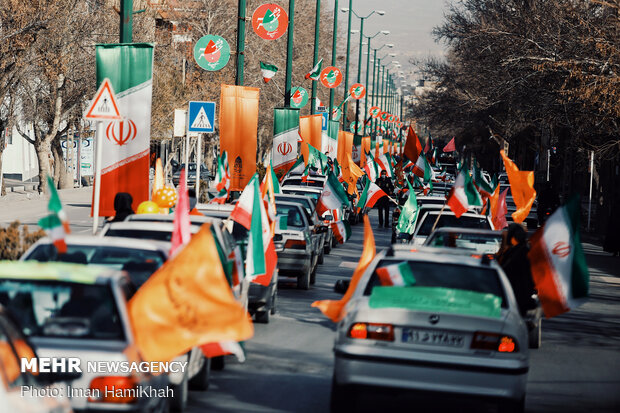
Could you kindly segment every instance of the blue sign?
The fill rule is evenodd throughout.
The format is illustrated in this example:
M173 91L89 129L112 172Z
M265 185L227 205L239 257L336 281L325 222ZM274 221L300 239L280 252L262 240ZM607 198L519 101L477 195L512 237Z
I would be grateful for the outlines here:
M322 118L322 131L326 131L328 128L328 114L327 112L323 112L322 114L321 112Z
M215 102L209 102L189 101L188 120L188 132L194 132L209 133L214 132L215 114Z

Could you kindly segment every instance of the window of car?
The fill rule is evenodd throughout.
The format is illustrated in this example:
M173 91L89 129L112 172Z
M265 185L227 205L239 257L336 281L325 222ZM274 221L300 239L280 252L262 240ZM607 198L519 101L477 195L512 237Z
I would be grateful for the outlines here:
M154 272L162 266L166 259L165 255L160 251L158 251L110 246L92 245L79 245L71 244L67 245L67 253L63 254L59 254L56 247L52 244L42 244L35 248L25 259L43 262L70 262L84 264L94 264L104 266L115 269L127 271L130 276L131 281L138 287L142 285Z
M297 205L288 205L276 204L276 214L279 216L286 216L286 222L288 227L292 227L303 228L309 225L304 219L302 211L305 212L305 210Z
M0 284L0 297L3 297L3 305L15 317L25 336L82 339L115 340L125 341L123 326L111 286L107 284L86 284L69 282L14 279L1 279Z
M415 279L415 284L410 288L421 287L438 287L442 288L463 290L486 294L492 294L500 298L502 308L507 308L507 304L504 291L498 273L494 268L488 267L478 267L456 264L439 263L435 262L407 260L407 262L412 273ZM381 286L381 284L376 269L384 267L393 264L399 264L403 262L403 259L391 258L380 260L364 290L364 295L369 296L375 286ZM405 287L393 287L396 288L407 288Z
M435 247L444 247L464 249L472 251L478 254L495 254L499 250L501 243L501 234L485 233L466 233L455 231L437 231L430 235L427 245Z
M286 189L282 189L283 192L288 194L301 195L309 197L315 199L313 200L318 200L321 194L318 192L313 192L298 190Z
M448 227L476 228L474 229L492 229L486 217L480 217L463 215L459 218L451 214L442 214L439 218L436 226L435 222L437 219L437 214L429 214L431 213L425 215L422 221L419 225L419 228L416 235L422 236L426 236L430 235L434 228Z

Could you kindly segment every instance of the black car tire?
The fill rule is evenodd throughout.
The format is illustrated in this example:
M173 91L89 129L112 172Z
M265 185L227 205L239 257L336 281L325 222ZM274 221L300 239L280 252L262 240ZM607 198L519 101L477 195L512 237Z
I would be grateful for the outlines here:
M332 383L330 401L330 413L340 413L345 412L356 411L355 407L355 394L354 389L350 386L345 386L337 384L333 378Z
M297 278L297 289L308 290L309 290L310 286L311 271L309 268L309 270L305 272Z
M186 376L183 381L178 385L172 385L171 388L172 388L174 397L170 398L170 410L176 412L184 412L187 406L188 396L188 380Z
M274 286L274 290L271 301L270 311L271 315L275 315L276 314L277 302L277 288L278 287Z
M267 308L267 310L261 311L256 311L255 316L255 321L258 323L264 324L268 324L270 320L270 312Z
M333 248L337 247L338 243L338 240L333 235L332 239L331 244L332 242L332 248Z
M317 262L317 264L323 264L324 262L324 248L322 248L319 255Z
M316 280L317 267L315 266L314 270L311 272L310 279L310 284L313 285L315 284Z
M192 390L206 391L209 387L210 371L210 366L211 362L210 359L205 357L203 365L197 375L190 379L188 383L189 389Z
M333 234L332 237L325 242L324 245L324 253L329 255L331 251L331 248L333 240Z
M210 359L210 366L211 370L216 371L222 371L225 367L225 357L223 356L218 356Z

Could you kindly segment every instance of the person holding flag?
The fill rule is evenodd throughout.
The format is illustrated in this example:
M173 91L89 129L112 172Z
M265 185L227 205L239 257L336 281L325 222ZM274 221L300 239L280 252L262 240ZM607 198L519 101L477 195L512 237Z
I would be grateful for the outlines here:
M380 187L387 196L379 198L377 202L378 215L379 221L379 227L383 227L387 228L390 227L389 212L390 214L390 201L389 197L393 195L394 189L393 183L390 178L388 178L386 170L382 170L380 176L376 181L376 185Z

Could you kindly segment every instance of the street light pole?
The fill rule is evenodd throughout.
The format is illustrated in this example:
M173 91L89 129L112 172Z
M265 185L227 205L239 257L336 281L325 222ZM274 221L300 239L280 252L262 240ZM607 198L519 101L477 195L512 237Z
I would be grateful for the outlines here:
M361 83L361 73L363 41L363 34L364 22L365 18L361 17L360 20L361 21L360 26L359 54L358 60L357 83ZM354 121L355 129L355 135L354 140L355 142L355 137L359 136L359 114L360 100L356 98L356 109Z
M352 16L353 10L352 8L353 0L349 0L348 17L347 40L347 47L345 69L344 92L343 101L348 97L348 78L349 74L350 54L351 28ZM342 109L343 129L346 130L347 114L347 102L345 102ZM333 17L337 20L337 15Z
M238 11L237 34L236 68L236 75L235 84L239 86L244 86L244 60L245 38L245 31L246 9L246 0L238 0Z
M333 25L332 54L332 58L331 62L332 66L336 67L336 60L337 40L338 4L338 0L334 0L334 21ZM330 88L329 103L329 120L332 120L333 116L334 94L334 88Z
M291 93L292 71L293 47L294 21L294 14L295 0L289 0L289 22L287 38L287 54L286 71L285 82L284 107L290 107Z
M377 84L376 75L377 60L376 55L377 49L374 49L373 60L373 85L372 89L373 93L372 98L372 106L376 106L375 101L376 103L376 93L377 95L376 88ZM376 131L374 130L374 126L376 122L373 118L371 121L371 132ZM368 115L368 113L365 114Z
M371 39L369 36L368 40L367 49L367 56L366 79L365 84L366 92L364 110L364 115L363 113L362 119L365 121L368 115L368 111L369 89L369 75L370 69L369 71L370 55L370 43ZM366 126L365 128L365 123L364 121L362 131L365 132Z
M119 31L120 37L120 43L132 43L132 37L133 15L133 0L120 0L120 27Z
M320 20L321 0L316 0L315 26L314 49L314 55L313 66L317 64L318 59L319 39ZM317 88L315 80L311 80L312 82L311 97L311 114L315 114L316 110L316 88Z

